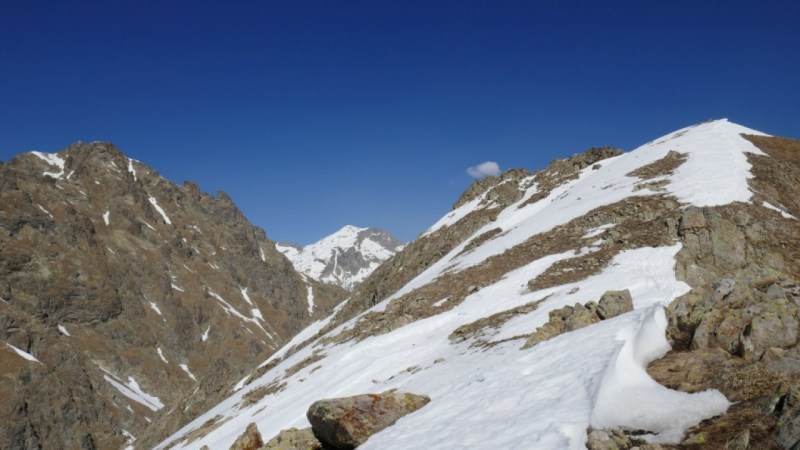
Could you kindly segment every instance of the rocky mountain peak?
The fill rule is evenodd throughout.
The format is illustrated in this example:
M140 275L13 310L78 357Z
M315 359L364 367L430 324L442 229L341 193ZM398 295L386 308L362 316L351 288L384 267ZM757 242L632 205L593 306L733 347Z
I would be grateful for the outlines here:
M300 276L259 229L250 224L227 195L209 196L192 183L177 186L107 142L76 143L57 153L29 152L0 166L0 334L0 402L10 407L0 411L0 448L121 448L136 438L165 436L226 395L237 381L309 323L328 314L346 292Z
M386 231L375 228L364 228L348 225L313 244L303 247L296 244L278 243L276 248L290 259L297 270L319 281L340 286L348 290L353 290L383 262L390 258L403 247L403 243Z

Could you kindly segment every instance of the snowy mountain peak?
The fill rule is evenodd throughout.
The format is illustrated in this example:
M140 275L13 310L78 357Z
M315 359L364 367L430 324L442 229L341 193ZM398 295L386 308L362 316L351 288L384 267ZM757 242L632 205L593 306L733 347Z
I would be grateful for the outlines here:
M298 271L324 283L333 284L352 290L383 262L403 248L403 244L386 231L374 228L364 228L348 225L313 244L303 247L294 244L278 243L275 247L290 260Z

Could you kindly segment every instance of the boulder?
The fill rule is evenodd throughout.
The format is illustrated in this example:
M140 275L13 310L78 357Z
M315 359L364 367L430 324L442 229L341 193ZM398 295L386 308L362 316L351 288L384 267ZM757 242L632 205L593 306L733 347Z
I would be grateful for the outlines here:
M262 448L264 444L261 436L255 423L251 422L247 427L244 433L238 437L229 450L258 450Z
M626 289L621 291L608 291L603 294L598 302L597 311L597 315L602 319L607 319L633 310L633 301L629 290Z
M312 426L313 433L326 449L341 450L353 449L365 442L372 435L390 426L403 416L415 411L430 402L430 397L409 393L386 392L378 394L368 394L342 398L321 400L312 404L307 413L307 417Z
M323 450L322 445L314 435L311 428L298 429L296 428L291 428L287 430L283 430L276 436L266 443L263 449L266 450Z

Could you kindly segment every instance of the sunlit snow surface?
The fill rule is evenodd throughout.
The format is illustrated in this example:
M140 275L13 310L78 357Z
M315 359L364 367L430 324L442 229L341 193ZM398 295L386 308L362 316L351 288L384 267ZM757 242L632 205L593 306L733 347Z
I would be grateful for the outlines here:
M560 260L576 257L574 251L546 256L510 272L494 284L473 293L452 309L364 341L323 346L318 343L306 346L165 441L161 446L176 442L176 448L226 448L254 421L267 440L288 427L308 427L305 411L314 400L394 389L429 395L431 403L369 439L360 449L456 448L499 449L524 448L585 449L585 432L590 425L644 429L658 433L654 441L676 441L687 426L727 410L728 402L716 391L688 395L669 390L651 380L643 366L669 349L664 334L663 306L690 288L674 277L675 256L681 247L678 243L669 247L633 249L619 253L602 272L577 282L529 293L526 283ZM744 152L761 153L738 133L763 134L723 120L702 124L667 135L632 152L600 162L601 168L583 170L579 178L555 189L547 198L518 209L538 188L534 185L519 202L503 210L489 227L500 227L504 232L467 253L458 255L470 240L488 230L480 230L389 299L434 281L443 271L467 268L596 208L635 195L652 195L647 189L632 191L639 179L625 174L664 157L671 149L688 155L688 160L669 179L668 190L685 204L716 205L751 199L747 184L749 169ZM532 301L543 300L535 311L510 320L489 337L495 341L527 335L546 322L550 311L563 306L596 300L607 290L630 289L636 310L551 339L526 350L519 350L524 340L518 338L487 349L469 348L469 341L453 345L447 337L460 326ZM288 387L248 407L239 408L246 393L280 379ZM232 418L194 443L185 442L183 435L218 415ZM284 379L284 371L316 351L325 357ZM325 324L318 321L269 360L274 360ZM583 254L597 249L578 241L574 247ZM348 322L328 334L334 335L355 321ZM446 227L456 218L452 216L437 225ZM384 309L389 298L372 309ZM458 211L461 218L470 211Z

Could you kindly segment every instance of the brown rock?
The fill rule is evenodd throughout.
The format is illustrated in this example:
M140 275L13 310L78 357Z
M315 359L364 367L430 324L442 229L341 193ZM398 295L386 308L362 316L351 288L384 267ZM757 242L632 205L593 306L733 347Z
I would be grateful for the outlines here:
M292 428L287 430L283 430L275 437L265 444L263 450L322 450L322 445L314 435L311 428L298 429Z
M313 433L325 447L337 450L347 450L355 448L363 443L372 435L390 426L403 416L415 411L430 402L430 397L408 393L385 392L380 394L369 394L343 398L321 400L312 404L307 413L308 419L312 426Z
M261 435L255 423L251 422L247 427L244 433L237 438L230 448L230 450L259 450L264 446Z

